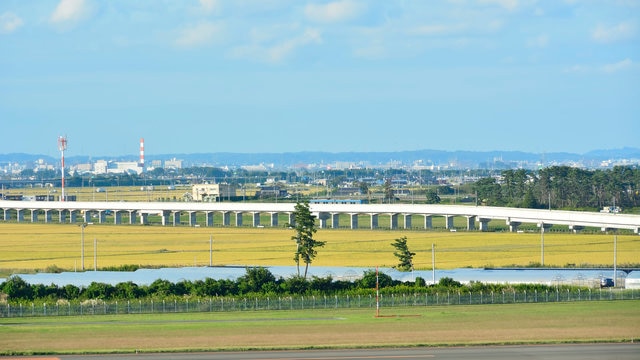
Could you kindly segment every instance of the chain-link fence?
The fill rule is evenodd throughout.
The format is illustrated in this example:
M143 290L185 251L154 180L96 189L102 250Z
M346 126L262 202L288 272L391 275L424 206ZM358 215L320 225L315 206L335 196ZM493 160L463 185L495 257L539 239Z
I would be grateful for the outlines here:
M103 301L99 300L90 300L79 302L58 301L53 303L40 303L0 304L0 317L72 316L93 315L173 313L242 311L277 310L298 310L360 308L385 308L419 306L532 303L591 301L630 300L640 299L640 291L632 289L616 290L610 289L580 290L561 290L522 292L513 291L487 292L452 291L432 294L428 294L354 295L263 297L217 297L194 299Z

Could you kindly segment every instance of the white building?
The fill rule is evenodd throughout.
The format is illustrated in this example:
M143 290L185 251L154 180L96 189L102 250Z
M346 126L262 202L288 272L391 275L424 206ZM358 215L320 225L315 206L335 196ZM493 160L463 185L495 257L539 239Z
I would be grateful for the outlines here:
M229 184L224 183L222 184L194 184L192 187L192 197L194 201L210 202L214 202L226 199L226 198L235 197L236 195L236 187Z

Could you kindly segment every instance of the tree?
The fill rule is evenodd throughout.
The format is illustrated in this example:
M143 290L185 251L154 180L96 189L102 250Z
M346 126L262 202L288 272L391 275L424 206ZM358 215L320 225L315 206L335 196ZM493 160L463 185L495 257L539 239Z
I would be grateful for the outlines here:
M316 248L325 246L325 242L316 240L313 237L317 230L315 226L315 216L310 212L309 202L297 202L293 213L295 222L293 225L296 234L290 238L296 242L296 251L294 256L294 260L296 263L298 276L300 276L300 259L305 263L305 268L303 278L306 278L309 265L313 260L317 254Z
M242 294L252 293L258 293L267 289L272 288L273 290L276 280L275 276L266 268L262 267L248 267L246 270L246 274L238 279L237 282L239 290Z
M439 196L436 191L429 189L431 190L427 190L425 197L426 197L426 203L429 204L438 204L441 202L441 198Z
M401 271L408 271L413 270L413 257L415 253L409 251L406 236L397 239L391 244L396 250L393 254L398 258L399 262L394 268Z

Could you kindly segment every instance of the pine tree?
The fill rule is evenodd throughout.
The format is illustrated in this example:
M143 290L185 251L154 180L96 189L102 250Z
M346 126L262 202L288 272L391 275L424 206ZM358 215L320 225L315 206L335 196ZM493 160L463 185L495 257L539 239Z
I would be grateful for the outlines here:
M413 271L413 257L415 253L409 251L406 236L397 239L391 244L396 250L393 254L398 258L399 262L394 268L400 271Z

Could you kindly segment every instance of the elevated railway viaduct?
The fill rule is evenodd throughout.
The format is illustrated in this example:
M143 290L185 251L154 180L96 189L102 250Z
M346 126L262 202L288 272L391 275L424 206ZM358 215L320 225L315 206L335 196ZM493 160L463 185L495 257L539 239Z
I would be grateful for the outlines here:
M379 228L379 215L387 215L389 220L388 229L412 228L414 219L424 220L420 227L427 229L432 228L432 217L437 216L444 217L446 229L453 229L453 217L462 217L466 219L466 229L471 230L487 231L489 220L503 220L511 231L517 231L519 225L527 223L547 228L553 225L567 225L571 230L578 231L586 227L599 228L603 231L618 229L626 229L640 234L640 215L551 210L528 209L459 205L389 204L310 204L310 210L319 218L319 228L340 228L340 219L348 219L350 223L342 225L354 229L359 228L358 220L363 215L368 217L370 229ZM269 226L277 227L280 214L287 214L288 223L294 223L293 215L295 203L234 203L228 202L210 203L188 202L90 202L24 201L0 200L0 207L3 211L1 221L79 223L94 222L104 223L108 214L113 217L113 224L149 224L149 216L159 216L161 224L165 226L181 225L181 215L186 214L189 226L214 226L213 219L215 213L221 213L223 226L242 226L244 214L249 214L252 221L250 225L256 227L263 226L260 219L262 214L269 214ZM197 223L197 214L203 214L205 221L201 224Z

